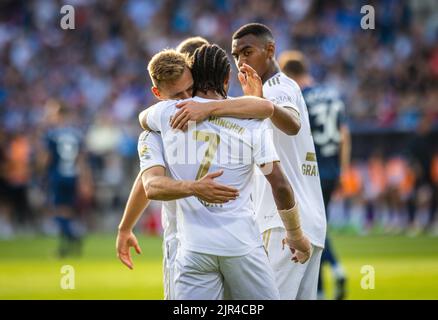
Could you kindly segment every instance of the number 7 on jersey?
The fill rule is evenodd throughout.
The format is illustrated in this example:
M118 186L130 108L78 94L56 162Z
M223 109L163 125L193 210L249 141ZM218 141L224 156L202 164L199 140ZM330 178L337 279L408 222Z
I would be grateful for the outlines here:
M199 131L197 130L193 132L193 139L197 141L201 141L208 142L208 146L203 159L199 168L196 176L196 180L200 179L206 175L209 169L214 156L217 150L217 148L220 142L220 136L214 133L206 131Z

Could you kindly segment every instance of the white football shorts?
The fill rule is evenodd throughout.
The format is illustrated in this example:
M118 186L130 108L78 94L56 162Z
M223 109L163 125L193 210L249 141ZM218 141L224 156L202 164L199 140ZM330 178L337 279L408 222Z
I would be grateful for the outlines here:
M217 256L202 253L198 253L178 248L175 264L175 297L179 300L220 300L224 299L224 286L228 292L226 298L244 300L270 300L279 299L279 293L275 281L274 274L271 268L264 248L261 246L253 249L248 255L232 257Z
M286 236L286 229L279 227L265 230L262 236L265 248L268 253L268 257L275 275L276 282L280 295L280 299L285 300L316 300L317 296L317 285L320 266L320 262L323 248L313 246L313 252L311 257L306 263L302 264L291 261L292 257L292 253L287 245L283 246L282 241Z

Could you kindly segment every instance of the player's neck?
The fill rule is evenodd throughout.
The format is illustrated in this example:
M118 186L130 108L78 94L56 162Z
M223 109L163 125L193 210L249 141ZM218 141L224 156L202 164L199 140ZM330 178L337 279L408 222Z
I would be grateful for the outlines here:
M219 94L214 91L210 90L205 93L204 93L200 91L197 92L196 95L197 96L201 98L216 100L220 100L224 98Z
M264 75L261 76L263 84L273 76L279 72L280 72L280 69L276 61L275 60L271 60L267 70Z

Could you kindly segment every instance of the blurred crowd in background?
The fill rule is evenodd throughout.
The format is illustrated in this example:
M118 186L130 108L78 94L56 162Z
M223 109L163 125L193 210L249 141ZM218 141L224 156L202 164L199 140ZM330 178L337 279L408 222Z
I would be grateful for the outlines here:
M348 121L353 135L353 160L350 170L344 173L340 187L330 206L333 226L363 233L373 230L414 234L424 231L437 232L438 168L437 143L438 105L438 5L435 0L411 1L386 0L376 1L268 0L211 0L201 1L163 0L110 0L106 1L76 0L67 1L75 8L75 30L63 30L60 26L60 9L66 2L57 0L12 1L5 0L0 3L0 238L9 238L20 232L54 232L47 203L49 189L45 186L46 172L39 160L45 152L43 137L50 126L50 106L55 99L73 110L72 122L83 134L86 155L92 178L82 181L77 209L85 226L91 230L114 229L121 215L134 178L138 171L137 140L140 129L137 120L138 112L155 102L149 89L151 85L146 68L150 57L163 48L174 47L185 37L200 35L230 51L232 33L246 22L262 22L271 27L275 36L277 52L289 49L304 50L316 80L336 87L343 95L347 108ZM361 30L361 5L372 5L375 10L375 30ZM154 232L159 232L159 206L156 202L149 210L152 214L142 225ZM385 148L387 136L400 133L399 148ZM234 76L229 95L238 96L241 91ZM369 145L363 135L380 141L379 147Z

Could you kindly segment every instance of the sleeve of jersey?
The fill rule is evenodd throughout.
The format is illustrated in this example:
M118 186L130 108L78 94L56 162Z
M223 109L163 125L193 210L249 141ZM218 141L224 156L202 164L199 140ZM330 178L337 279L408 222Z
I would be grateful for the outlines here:
M138 143L138 154L140 162L140 171L142 172L152 167L156 166L160 166L165 167L165 163L163 154L164 152L162 143L160 135L154 132L150 131L145 131L139 136Z
M266 88L265 94L265 98L269 99L272 102L276 105L280 107L290 108L295 110L299 114L300 112L298 107L299 103L300 96L299 88L295 88L291 86L279 85L274 85L271 87Z
M163 108L163 101L152 106L148 109L147 115L146 122L149 128L153 131L161 132L162 130L162 113L164 109Z
M274 144L272 133L272 129L266 126L266 119L259 128L253 130L252 134L253 144L253 158L255 163L259 166L269 163L274 162L279 160Z

